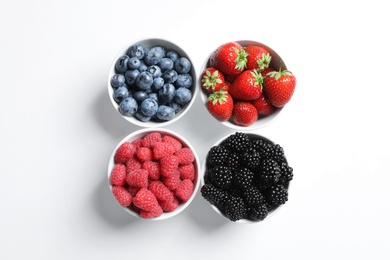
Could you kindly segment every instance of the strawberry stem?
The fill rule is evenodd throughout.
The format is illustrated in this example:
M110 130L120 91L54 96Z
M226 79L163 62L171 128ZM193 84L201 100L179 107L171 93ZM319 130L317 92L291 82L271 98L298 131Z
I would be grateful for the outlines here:
M235 68L241 70L243 70L246 66L247 61L247 57L249 54L243 49L240 50L236 48L234 48L235 53L236 51L237 56L235 60L236 64Z
M222 104L226 102L228 97L227 94L228 92L224 90L220 90L215 92L214 92L208 96L208 101L212 101L212 103L214 106L217 102L222 105Z

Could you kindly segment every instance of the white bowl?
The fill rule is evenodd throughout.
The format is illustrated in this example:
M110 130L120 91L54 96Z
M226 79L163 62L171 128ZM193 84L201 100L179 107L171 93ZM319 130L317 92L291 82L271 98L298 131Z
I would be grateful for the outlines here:
M279 116L286 106L282 108L276 108L272 114L268 116L259 118L256 122L249 126L240 126L233 123L229 121L224 121L222 122L213 117L213 118L219 122L223 125L230 128L241 131L250 131L254 130L259 129L268 125L271 123ZM275 51L269 47L259 42L248 40L239 40L234 42L238 42L241 46L245 47L250 45L261 46L268 50L272 58L270 66L278 70L280 66L283 71L287 69L286 65L279 55ZM197 87L201 89L200 93L202 101L205 105L206 111L207 109L206 105L208 96L206 91L202 87L202 73L206 68L210 67L209 59L216 49L215 48L207 58L203 65L199 74L198 83L199 86Z
M129 122L135 125L142 127L164 127L171 124L175 122L185 115L189 110L193 104L197 95L198 95L197 80L195 69L195 65L192 61L189 56L182 48L175 44L169 41L162 39L146 39L130 43L123 47L115 57L112 63L109 71L108 80L107 84L109 97L115 109L118 113L122 117ZM116 74L115 69L115 64L118 59L119 58L127 53L128 49L132 46L132 45L140 44L149 49L157 46L161 46L165 48L167 52L170 50L175 50L179 55L179 57L186 57L191 63L191 69L189 73L193 79L193 83L190 89L192 92L192 99L182 108L180 112L176 114L174 118L168 121L161 121L157 122L153 121L143 122L134 117L129 117L122 115L119 111L119 105L115 101L113 97L114 89L111 85L111 78Z
M237 221L234 221L234 223L245 224L252 224L261 222L266 220L273 216L280 210L283 205L281 205L275 208L270 211L269 211L267 216L264 220L260 221L256 221L247 219L241 219ZM258 134L246 133L249 137L251 140L256 139L262 139L273 144L276 144L267 138ZM207 167L206 168L207 154L206 157L202 165L202 172L203 174L201 179L200 182L201 187L206 184L205 183L204 178L204 174L206 173ZM210 203L210 205L214 211L224 218L230 222L232 222L214 205ZM210 148L214 146L218 146L232 134L228 134L220 139L212 146ZM288 191L290 191L291 183L291 181L288 186ZM288 163L287 159L286 157L286 162Z
M152 132L158 132L162 135L168 135L173 137L180 141L184 147L190 148L194 155L195 159L193 163L195 168L194 189L192 194L189 200L184 203L179 204L179 206L174 211L170 212L165 212L160 216L156 218L151 218L146 220L161 220L170 218L175 216L184 210L188 207L195 197L200 185L199 171L200 167L199 159L197 154L193 146L184 137L177 133L171 130L164 129L158 128L145 128L134 132L130 134L120 141L113 151L109 161L108 168L108 184L111 191L112 191L112 186L109 181L111 174L112 170L115 166L114 159L115 154L117 150L123 143L127 142L131 142L142 138L148 134ZM138 213L131 209L127 207L122 207L118 202L118 205L124 209L128 213L137 218L144 219Z

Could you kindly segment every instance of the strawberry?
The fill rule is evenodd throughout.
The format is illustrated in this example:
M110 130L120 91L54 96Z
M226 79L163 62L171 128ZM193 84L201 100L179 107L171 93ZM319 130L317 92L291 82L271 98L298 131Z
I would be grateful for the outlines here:
M222 45L215 50L210 57L209 61L211 66L220 71L224 74L232 75L236 75L241 73L244 69L246 65L247 59L247 54L244 49L241 45L235 42L229 42Z
M206 104L207 108L211 115L220 121L224 121L228 120L231 116L233 108L233 100L230 94L224 90L220 90L209 95L208 100Z
M267 97L263 94L257 99L250 102L256 107L256 108L260 116L267 116L271 114L275 111L275 107L271 104Z
M253 105L249 102L241 101L243 102L236 102L233 107L233 110L231 120L234 124L241 126L249 126L255 122L258 118L258 113L254 105Z
M264 90L269 99L273 106L278 107L282 107L290 101L295 89L296 83L296 78L291 72L286 70L282 71L280 69L277 71L269 72L266 76L264 80Z
M262 88L263 78L256 70L246 70L238 76L230 87L229 92L231 96L235 99L244 100L253 100L259 98L262 92Z
M247 63L246 65L247 69L256 69L263 70L269 66L271 59L271 57L268 51L268 50L261 46L257 46L251 45L246 47L245 46L245 50L248 54L247 59Z
M261 75L263 76L263 80L264 82L264 78L266 75L267 74L270 72L275 71L275 69L271 67L269 67L265 68L265 69L261 71Z
M209 92L219 91L224 85L225 80L223 74L214 68L210 67L205 69L202 74L202 87Z

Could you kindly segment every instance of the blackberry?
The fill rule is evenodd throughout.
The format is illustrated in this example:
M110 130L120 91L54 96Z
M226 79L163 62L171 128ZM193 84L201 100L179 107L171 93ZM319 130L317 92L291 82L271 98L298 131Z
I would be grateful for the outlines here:
M279 180L279 183L285 185L287 185L293 178L293 168L289 166L288 165L287 163L283 162L280 164L281 176Z
M258 221L262 221L263 220L267 217L268 213L268 210L266 205L264 204L259 204L254 206L248 207L246 209L246 218L250 220Z
M273 159L279 163L285 162L285 157L283 148L278 144L274 145L271 145L270 155L269 153L268 157Z
M265 197L268 203L272 206L278 206L285 203L288 199L288 192L286 188L282 185L281 184L277 184L270 187L265 194Z
M245 190L251 187L253 183L254 175L254 173L250 170L246 168L242 167L240 167L236 169L233 174L234 176L234 184L237 188Z
M236 221L244 218L245 214L245 205L243 199L238 197L231 196L231 198L227 201L225 202L224 213L231 221Z
M223 141L222 145L226 147L231 151L237 152L240 153L244 151L250 144L250 140L248 135L244 133L240 132L236 132L235 134L230 135L227 139Z
M246 205L249 206L253 206L258 205L264 202L264 198L260 191L256 188L254 187L252 187L248 189L243 193L243 198Z
M226 161L228 158L230 154L230 152L225 148L227 147L219 146L213 146L209 151L207 157L207 167L210 167L220 165L225 165Z
M220 204L223 197L223 191L218 188L217 188L211 184L206 184L201 187L201 194L205 200L206 199L209 202L214 205L218 205Z
M255 148L251 147L250 147L245 150L245 152L241 155L240 160L241 164L246 167L251 169L255 169L259 167L260 165L261 159L260 154Z
M281 170L278 164L275 160L271 159L263 159L261 165L260 177L260 181L259 185L261 185L274 184L278 182L281 175Z
M272 153L273 145L265 140L261 139L251 140L251 145L254 149L258 151L262 159L263 158L268 158L270 157Z
M240 165L240 155L237 153L233 152L232 154L231 152L226 162L226 165L231 168L234 169L238 168Z
M211 169L211 182L217 187L224 190L229 188L232 184L233 180L233 174L230 168L226 166L216 166Z

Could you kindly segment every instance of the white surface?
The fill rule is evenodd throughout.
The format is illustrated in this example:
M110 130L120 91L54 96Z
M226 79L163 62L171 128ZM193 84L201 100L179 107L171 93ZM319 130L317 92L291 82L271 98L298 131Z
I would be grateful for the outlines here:
M0 209L0 259L246 259L251 256L257 259L390 259L389 172L388 67L390 42L387 33L390 21L384 1L280 1L276 2L194 1L183 3L176 1L72 1L0 1L0 109L1 126L0 145ZM108 72L113 58L126 43L148 37L166 38L176 43L189 52L198 70L202 65L206 56L221 43L233 39L252 39L262 42L277 51L297 78L297 89L289 106L273 124L257 131L283 146L295 173L289 201L277 215L257 225L240 225L226 221L215 213L199 195L190 207L176 217L165 221L149 222L132 218L116 204L106 183L106 170L111 152L119 141L136 128L119 116L108 99L106 85ZM198 98L187 116L168 128L177 131L193 143L202 161L211 143L231 132L210 117Z

